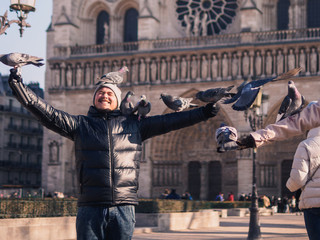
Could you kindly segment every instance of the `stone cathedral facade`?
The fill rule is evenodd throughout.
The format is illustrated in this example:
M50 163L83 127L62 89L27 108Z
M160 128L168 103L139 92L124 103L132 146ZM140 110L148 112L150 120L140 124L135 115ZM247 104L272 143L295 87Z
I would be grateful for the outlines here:
M318 15L320 4L317 0L113 0L53 0L52 22L47 31L46 100L57 108L73 114L86 114L92 102L92 98L97 78L105 73L118 70L123 65L128 66L129 70L121 86L124 95L129 90L133 90L138 97L144 93L152 104L151 116L171 112L159 98L162 92L184 97L194 97L198 90L235 85L234 92L239 85L245 81L273 77L295 67L302 66L302 71L294 80L300 92L305 95L308 102L319 98L320 53L320 19ZM144 143L144 153L141 162L140 187L139 195L143 198L156 198L166 188L175 188L179 194L189 190L195 199L213 200L219 192L227 193L232 191L237 195L244 193L251 193L252 183L252 160L251 151L236 151L220 154L216 152L215 132L221 122L236 127L241 134L251 132L248 114L232 110L231 105L220 104L222 108L216 117L200 124L150 139ZM73 142L48 130L44 130L42 177L42 183L47 192L60 191L70 195L77 195L77 185ZM298 143L306 136L304 134L298 137L266 146L258 150L257 159L257 185L259 194L282 196L289 193L284 184L288 178L293 156ZM263 126L275 122L278 109L282 100L287 93L287 81L280 81L264 85L262 91L264 98L260 119ZM200 105L204 104L194 99Z

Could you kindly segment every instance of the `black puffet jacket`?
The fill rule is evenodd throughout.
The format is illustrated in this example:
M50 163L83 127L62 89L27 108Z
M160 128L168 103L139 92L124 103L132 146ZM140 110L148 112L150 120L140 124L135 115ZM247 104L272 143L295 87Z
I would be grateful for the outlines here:
M18 81L13 80L9 83L18 100L46 127L57 133L74 141L75 145L75 153L77 176L80 183L80 191L78 201L78 206L102 205L137 204L138 200L137 196L140 158L141 156L142 142L151 137L189 126L203 121L212 116L206 112L204 107L188 111L144 118L139 121L137 116L124 116L118 111L100 113L95 107L90 107L89 111L87 116L81 115L75 116L54 108L37 96L27 87Z

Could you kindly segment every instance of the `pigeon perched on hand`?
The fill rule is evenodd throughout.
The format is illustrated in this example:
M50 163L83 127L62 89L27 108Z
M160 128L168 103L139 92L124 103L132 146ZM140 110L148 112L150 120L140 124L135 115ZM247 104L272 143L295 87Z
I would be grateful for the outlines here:
M223 98L228 97L232 97L236 94L232 93L229 93L229 91L234 87L233 85L226 88L218 88L208 89L204 91L199 91L196 95L196 99L198 99L202 101L203 102L208 102L215 103L222 99Z
M128 91L124 98L121 102L120 107L120 111L121 111L123 115L129 115L133 113L134 105L131 98L134 94L134 92L130 91Z
M35 57L37 56L32 56L27 54L19 53L11 53L9 54L4 54L0 55L0 61L4 64L16 68L14 69L18 69L18 73L20 73L20 67L24 66L25 65L29 65L31 64L39 67L45 64L40 61L43 61L43 58Z
M175 97L168 94L162 93L160 97L163 101L167 107L177 112L183 111L185 109L193 107L197 107L199 105L195 104L191 103L191 102L193 99L194 98L189 98Z
M217 152L221 153L230 150L234 150L238 148L238 146L236 142L238 137L237 130L233 127L225 125L227 124L221 123L220 127L216 130L215 137L218 145L217 150Z
M233 109L238 111L242 111L246 110L252 105L256 98L259 92L261 87L267 83L281 80L285 80L295 76L301 71L301 68L295 68L291 70L276 77L265 79L259 80L255 80L245 84L239 86L238 91L236 95L230 99L226 100L222 103L227 104L235 102L232 106Z
M295 114L300 112L303 108L305 105L305 97L300 94L293 81L289 81L288 84L288 93L286 97L284 98L282 102L279 110L278 113L279 114L277 118L279 121L287 117Z
M110 72L100 77L99 82L98 81L97 85L101 83L102 82L108 83L119 84L123 82L123 76L127 73L125 72L129 72L129 69L125 66L118 71L116 72Z
M151 104L147 99L145 95L142 95L140 100L136 106L134 107L133 112L136 112L136 110L138 115L138 119L140 122L141 118L145 118L147 114L151 111Z

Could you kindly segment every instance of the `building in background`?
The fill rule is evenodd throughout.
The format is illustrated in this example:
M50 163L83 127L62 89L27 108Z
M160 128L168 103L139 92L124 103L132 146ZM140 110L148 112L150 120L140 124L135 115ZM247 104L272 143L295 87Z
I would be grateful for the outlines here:
M25 109L22 106L13 95L11 89L8 84L8 76L0 76L0 159L0 193L5 197L11 192L19 191L19 195L23 189L23 196L37 192L41 186L42 147L43 137L43 126ZM42 97L44 96L43 89L39 88L39 83L31 83L27 85L38 95Z
M185 0L53 0L53 12L52 21L47 32L46 100L57 108L73 114L86 114L91 104L96 80L105 73L118 70L122 65L127 65L130 70L121 86L124 95L128 90L133 90L137 96L145 94L152 104L151 115L167 113L171 111L158 99L163 91L181 97L195 97L197 91L217 87L238 86L247 80L273 77L295 67L303 67L300 75L294 79L297 87L306 97L308 102L319 98L319 81L320 21L319 17L320 3L316 0L303 1L299 0ZM179 194L189 190L194 199L213 200L219 192L227 193L233 191L237 197L240 193L250 193L252 181L252 154L248 150L221 154L217 153L213 134L223 120L227 125L236 127L240 133L248 133L250 129L243 112L234 111L230 105L222 105L218 116L203 123L148 140L145 144L141 168L139 193L141 197L157 197L167 188L175 188ZM47 191L58 191L73 195L77 192L77 184L73 142L48 130L44 130L42 184ZM279 196L288 194L285 183L288 177L295 148L304 136L260 148L257 157L257 181L259 194ZM275 122L277 113L283 98L287 93L287 81L281 81L264 85L263 94L269 96L265 105L263 121L264 125ZM195 100L199 105L204 104Z

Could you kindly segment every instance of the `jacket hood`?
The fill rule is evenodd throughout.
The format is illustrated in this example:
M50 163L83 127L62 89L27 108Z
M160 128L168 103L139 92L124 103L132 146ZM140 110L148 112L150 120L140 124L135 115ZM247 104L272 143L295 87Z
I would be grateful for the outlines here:
M311 129L307 135L307 138L312 138L318 136L320 136L320 127L315 128Z
M99 111L96 107L92 106L91 105L87 114L87 116L92 117L102 118L103 117L116 117L121 115L121 111L120 110L108 111Z

